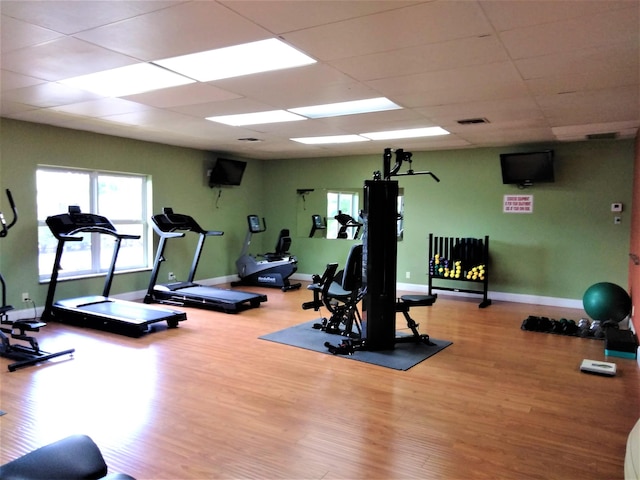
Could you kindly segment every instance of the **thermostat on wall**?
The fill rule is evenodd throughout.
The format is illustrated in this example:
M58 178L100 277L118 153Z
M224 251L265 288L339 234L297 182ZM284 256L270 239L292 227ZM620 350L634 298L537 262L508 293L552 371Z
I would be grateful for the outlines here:
M580 369L582 371L588 373L610 376L615 376L616 372L616 365L615 363L584 359L582 362Z

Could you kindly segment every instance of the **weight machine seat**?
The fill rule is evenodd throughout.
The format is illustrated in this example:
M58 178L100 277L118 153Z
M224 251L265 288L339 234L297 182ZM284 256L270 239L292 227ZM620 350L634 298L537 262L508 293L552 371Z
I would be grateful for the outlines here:
M107 475L107 465L98 447L91 438L85 435L72 435L33 451L0 467L0 478L4 480L83 480L87 479L122 480L136 480L129 475L116 473Z
M433 295L402 295L400 298L401 302L405 304L410 307L415 306L417 307L422 306L431 306L436 301L436 297Z
M277 240L274 252L264 254L264 258L268 261L274 261L281 260L288 256L292 241L289 230L287 229L282 229Z

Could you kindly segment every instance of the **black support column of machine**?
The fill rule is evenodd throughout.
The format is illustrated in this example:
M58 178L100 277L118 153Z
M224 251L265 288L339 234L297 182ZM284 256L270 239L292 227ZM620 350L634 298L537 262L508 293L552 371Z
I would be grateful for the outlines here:
M122 240L141 238L136 235L120 234L107 218L99 215L81 212L79 207L70 205L68 213L47 217L46 222L58 243L44 311L42 319L102 330L134 337L138 337L149 331L151 323L166 322L170 328L177 327L180 321L186 320L186 314L182 311L109 298L109 294L115 270L116 262ZM110 265L106 277L102 295L88 296L54 301L54 297L64 248L66 242L83 241L82 233L97 233L115 237L115 244Z
M37 332L47 324L35 319L23 319L13 320L9 319L8 312L13 311L13 306L6 304L6 285L3 277L0 273L1 304L0 309L0 356L17 361L8 365L8 370L12 372L20 368L34 365L64 355L72 355L76 349L69 349L53 353L47 352L40 349L36 338L26 332ZM8 225L1 211L0 213L0 238L6 237L9 231L16 223L18 219L18 213L11 192L7 188L6 193L14 217ZM19 340L29 344L11 343L11 340Z
M202 285L194 283L195 274L201 255L206 238L210 236L221 236L224 232L204 230L191 216L187 215L174 213L171 208L164 208L162 214L152 216L153 228L160 238L149 285L144 302L149 303L153 302L166 303L201 308L222 310L228 313L235 313L246 308L259 307L261 302L267 302L267 295ZM168 240L172 238L181 238L185 236L185 232L192 232L198 235L199 239L194 255L187 281L164 284L156 284L162 262L165 261L164 252Z
M419 333L417 323L409 316L410 307L429 306L435 302L435 295L406 295L396 298L397 264L397 213L398 181L391 180L391 176L418 175L429 175L438 182L440 181L432 172L414 172L411 168L411 153L400 149L396 150L396 164L391 168L392 149L386 148L383 157L383 172L375 171L373 180L365 180L364 190L362 277L363 302L362 311L362 332L360 340L346 340L339 346L327 345L331 352L345 354L350 354L357 350L377 351L394 349L396 343L421 343L432 345L428 335ZM396 314L402 312L413 335L396 337ZM410 166L407 172L399 173L403 161L407 161Z

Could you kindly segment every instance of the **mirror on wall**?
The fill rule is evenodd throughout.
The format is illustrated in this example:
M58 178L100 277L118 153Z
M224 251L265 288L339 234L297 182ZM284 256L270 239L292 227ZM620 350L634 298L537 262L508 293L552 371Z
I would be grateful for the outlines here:
M356 240L360 238L362 233L362 220L361 215L364 200L362 188L333 188L329 189L298 189L297 236L302 237L334 239L339 240ZM398 213L397 234L398 240L402 240L404 233L404 193L401 187L398 198Z

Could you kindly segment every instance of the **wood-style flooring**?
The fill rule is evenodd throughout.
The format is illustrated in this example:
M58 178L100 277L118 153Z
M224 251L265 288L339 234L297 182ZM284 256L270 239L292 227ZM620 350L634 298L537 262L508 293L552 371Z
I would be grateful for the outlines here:
M478 309L478 299L441 296L432 307L411 309L422 333L454 342L449 348L404 372L261 340L259 336L319 317L317 312L300 308L312 295L304 288L286 293L276 289L243 288L268 294L267 303L235 315L187 308L188 319L176 329L161 328L139 339L52 323L37 334L43 350L77 349L73 357L8 373L8 359L0 358L0 409L8 412L0 418L2 464L37 447L75 433L88 434L99 445L112 472L124 472L141 479L570 479L583 480L622 479L627 434L640 415L640 370L635 360L605 357L603 341L523 331L520 323L530 314L579 319L583 311L494 301L487 309ZM619 366L616 378L581 374L578 367L584 358L613 361ZM397 328L404 327L404 317L397 315Z

